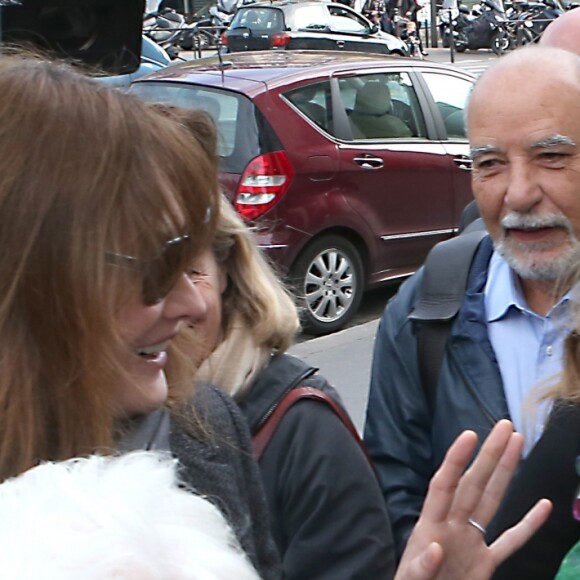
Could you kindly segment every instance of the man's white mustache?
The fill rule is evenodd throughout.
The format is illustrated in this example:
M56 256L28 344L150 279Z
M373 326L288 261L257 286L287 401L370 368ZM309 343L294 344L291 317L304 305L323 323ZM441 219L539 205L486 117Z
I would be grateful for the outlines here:
M569 220L562 214L549 214L543 215L525 214L514 212L510 212L501 219L501 224L503 228L507 230L512 229L526 229L530 230L537 229L555 227L563 228L572 234L573 230Z

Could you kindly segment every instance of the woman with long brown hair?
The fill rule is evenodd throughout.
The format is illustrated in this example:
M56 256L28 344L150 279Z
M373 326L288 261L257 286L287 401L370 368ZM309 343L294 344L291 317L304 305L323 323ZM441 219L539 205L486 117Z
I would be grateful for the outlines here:
M164 372L169 344L185 322L190 323L204 315L206 306L187 273L188 266L211 237L218 212L216 168L201 145L180 124L129 95L119 93L74 72L68 66L22 56L0 57L0 341L1 347L0 404L0 482L43 461L142 448L171 450L180 461L185 482L220 508L255 567L263 578L278 578L278 559L268 531L266 510L257 470L249 455L247 433L233 404L217 390L200 387L194 396L189 362L175 354L173 379L169 385Z

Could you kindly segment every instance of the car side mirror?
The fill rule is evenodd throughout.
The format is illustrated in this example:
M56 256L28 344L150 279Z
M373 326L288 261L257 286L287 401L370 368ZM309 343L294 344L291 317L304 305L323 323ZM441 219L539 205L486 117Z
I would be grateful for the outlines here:
M379 28L377 24L372 24L369 31L370 34L375 34L378 32Z

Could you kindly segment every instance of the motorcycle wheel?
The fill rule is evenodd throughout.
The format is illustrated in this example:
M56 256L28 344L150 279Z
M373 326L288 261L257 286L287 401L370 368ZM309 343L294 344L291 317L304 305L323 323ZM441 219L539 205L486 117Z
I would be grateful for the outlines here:
M491 47L494 54L499 56L511 48L511 40L508 34L503 30L498 30L492 37Z
M199 50L203 50L207 49L216 44L216 39L212 32L204 30L198 30L194 32L192 42L193 47Z
M526 28L522 28L518 33L518 38L517 42L518 46L522 46L528 44L534 43L534 36L532 32Z
M466 51L468 47L468 39L464 32L458 32L456 37L454 39L454 47L457 52L462 53Z

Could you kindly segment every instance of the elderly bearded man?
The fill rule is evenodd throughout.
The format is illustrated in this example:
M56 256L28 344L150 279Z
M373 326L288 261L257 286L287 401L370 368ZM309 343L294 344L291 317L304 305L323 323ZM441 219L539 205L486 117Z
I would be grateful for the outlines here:
M513 52L490 67L476 83L468 108L468 132L473 162L472 187L489 235L482 240L471 264L464 301L453 322L441 365L433 408L429 404L419 374L417 352L417 324L411 317L423 276L422 269L402 285L396 297L388 304L379 326L375 347L364 439L375 462L393 526L397 548L400 555L418 517L430 479L455 437L464 429L474 429L482 440L497 421L508 417L527 438L526 456L538 441L553 404L550 400L529 409L536 388L547 386L562 369L563 341L569 329L570 278L580 261L580 60L570 53L555 49L532 47ZM475 522L484 530L491 522Z

